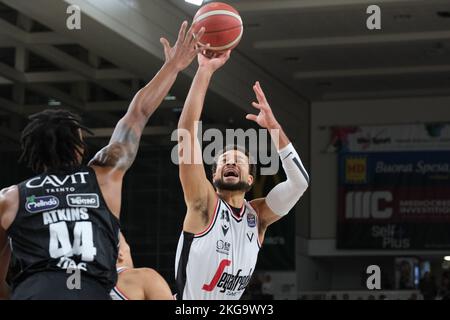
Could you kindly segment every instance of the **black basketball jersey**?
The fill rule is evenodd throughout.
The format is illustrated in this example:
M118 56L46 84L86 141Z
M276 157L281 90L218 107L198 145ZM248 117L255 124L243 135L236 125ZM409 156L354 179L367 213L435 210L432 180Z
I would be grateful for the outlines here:
M117 281L116 262L118 254L119 232L120 227L118 219L110 212L103 198L93 169L84 165L69 172L59 173L47 173L37 176L19 184L19 209L16 217L8 232L10 238L13 255L20 266L21 272L15 280L15 286L29 276L42 271L66 272L69 277L79 269L82 280L84 276L97 280L108 289L112 289Z

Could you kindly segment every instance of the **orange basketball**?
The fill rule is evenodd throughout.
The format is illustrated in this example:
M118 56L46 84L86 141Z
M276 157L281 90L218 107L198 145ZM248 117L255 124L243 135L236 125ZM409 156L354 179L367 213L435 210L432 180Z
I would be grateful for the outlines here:
M205 27L205 32L200 41L201 44L210 44L210 50L217 52L223 52L235 48L241 40L243 33L243 26L241 18L238 11L231 6L227 4L219 2L213 2L207 4L199 9L194 17L193 22L196 23L194 30L194 32L198 32L201 27Z

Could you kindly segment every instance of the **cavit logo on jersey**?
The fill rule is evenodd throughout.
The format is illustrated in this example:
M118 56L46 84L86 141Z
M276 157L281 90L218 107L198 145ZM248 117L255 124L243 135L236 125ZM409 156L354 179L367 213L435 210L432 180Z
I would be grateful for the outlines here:
M242 269L239 269L236 274L231 274L224 272L225 268L231 265L231 260L225 259L220 262L220 263L218 268L213 278L209 284L204 284L202 289L209 292L213 291L216 287L221 289L220 292L223 293L228 290L231 294L236 291L244 291L250 281L253 269L250 269L249 275L241 275Z
M36 213L51 210L57 208L59 205L59 199L54 196L43 196L39 197L33 196L29 196L31 197L27 197L26 201L25 208L29 213Z
M89 174L89 172L79 172L71 175L67 175L61 179L55 175L50 175L43 177L36 177L26 182L26 187L30 189L36 188L40 188L45 186L50 187L60 187L68 183L73 184L71 185L78 184L87 184L86 178Z
M78 207L95 208L99 208L99 198L97 194L70 194L66 196L66 198L68 206L73 207Z

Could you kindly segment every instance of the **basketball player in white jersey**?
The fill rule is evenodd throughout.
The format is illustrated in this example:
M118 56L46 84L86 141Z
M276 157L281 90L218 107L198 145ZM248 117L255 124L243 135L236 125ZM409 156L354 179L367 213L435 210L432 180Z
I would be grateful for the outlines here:
M130 247L121 232L120 234L120 243L117 264L118 279L116 285L110 293L112 300L174 300L169 286L162 276L154 270L149 268L134 268Z
M177 299L239 299L248 285L256 264L259 251L267 228L288 213L294 206L308 187L309 178L296 151L274 116L262 90L257 81L253 88L258 100L252 104L259 111L259 115L247 115L247 119L254 121L266 130L279 130L279 140L274 141L281 159L287 180L274 187L265 198L255 199L249 202L245 200L245 194L252 186L255 177L247 154L234 147L219 155L216 164L213 168L213 185L208 179L203 165L189 160L194 159L201 159L201 148L197 139L196 121L200 120L206 93L213 73L228 61L230 51L222 55L210 59L200 54L198 58L199 66L188 95L178 124L179 132L180 160L179 173L187 208L183 229L177 248L175 272L177 287Z

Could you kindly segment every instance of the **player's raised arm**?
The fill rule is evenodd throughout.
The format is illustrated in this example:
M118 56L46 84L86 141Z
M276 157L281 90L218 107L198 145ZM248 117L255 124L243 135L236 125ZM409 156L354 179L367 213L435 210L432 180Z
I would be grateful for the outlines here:
M136 156L141 136L144 129L150 117L160 104L168 93L175 81L179 72L186 68L204 47L198 45L198 42L205 30L201 29L198 34L194 34L192 27L187 31L188 23L183 21L175 46L171 47L169 43L165 38L161 38L160 40L164 48L165 58L165 63L159 71L147 85L137 92L130 104L126 114L117 124L108 145L99 152L89 164L104 167L110 167L121 177L130 167Z
M185 222L185 228L194 233L198 232L208 224L212 210L208 210L216 199L216 194L214 188L207 178L203 164L201 147L197 139L198 122L200 119L203 108L206 93L212 76L215 71L225 64L231 54L229 51L217 57L208 58L199 53L199 66L186 99L183 110L178 123L180 155L179 173L186 203L188 210Z

